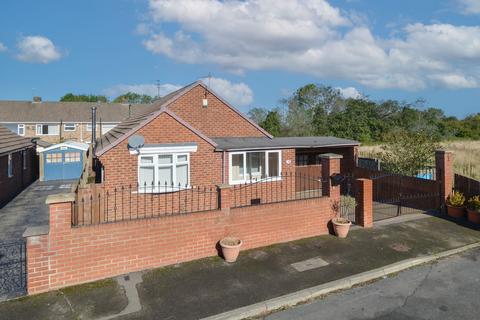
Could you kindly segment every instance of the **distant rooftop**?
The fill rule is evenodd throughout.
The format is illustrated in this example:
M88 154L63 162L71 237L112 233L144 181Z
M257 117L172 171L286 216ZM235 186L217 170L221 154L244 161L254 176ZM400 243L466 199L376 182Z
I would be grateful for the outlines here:
M279 137L275 138L261 137L221 137L212 139L217 145L215 150L222 151L234 151L262 149L274 149L297 148L331 147L346 146L355 146L360 145L358 141L351 140L333 137L326 137L318 136L316 137Z
M34 146L30 139L20 136L14 133L5 127L0 125L0 156L25 149Z

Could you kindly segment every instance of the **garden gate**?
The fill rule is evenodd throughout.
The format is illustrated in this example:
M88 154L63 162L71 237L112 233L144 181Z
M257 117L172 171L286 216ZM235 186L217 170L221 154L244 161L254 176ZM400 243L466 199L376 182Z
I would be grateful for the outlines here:
M6 242L0 242L0 299L11 298L27 294L26 293L26 286L27 282L26 275L26 253L25 240L21 240Z

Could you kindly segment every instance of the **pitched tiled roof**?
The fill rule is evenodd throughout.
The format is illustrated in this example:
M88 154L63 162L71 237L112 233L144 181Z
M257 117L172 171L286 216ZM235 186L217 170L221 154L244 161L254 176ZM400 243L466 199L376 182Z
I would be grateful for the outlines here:
M6 123L9 122L19 123L30 122L91 122L91 106L97 106L97 120L102 120L102 122L119 122L126 118L131 114L136 114L145 110L150 104L132 104L129 108L129 104L113 103L99 103L77 102L49 102L13 101L0 101L0 122Z
M193 83L189 85L160 98L150 105L146 107L141 111L126 119L110 130L97 140L96 154L98 155L102 154L128 136L128 134L148 121L153 117L161 112L165 111L163 108L168 102L192 88L197 83Z
M0 125L0 156L27 148L31 147L34 145L29 138L26 138L19 136L3 126Z

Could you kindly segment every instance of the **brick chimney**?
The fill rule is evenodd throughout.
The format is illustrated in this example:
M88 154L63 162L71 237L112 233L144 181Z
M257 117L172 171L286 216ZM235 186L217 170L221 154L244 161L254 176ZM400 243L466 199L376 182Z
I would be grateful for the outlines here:
M42 102L42 98L39 96L34 96L33 98L33 102L36 103L40 103Z

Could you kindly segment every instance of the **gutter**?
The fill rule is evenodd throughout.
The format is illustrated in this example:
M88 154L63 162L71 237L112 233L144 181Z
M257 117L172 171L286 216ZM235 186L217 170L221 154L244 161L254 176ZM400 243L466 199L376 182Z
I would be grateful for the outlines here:
M312 148L316 148L337 147L351 147L360 146L360 144L354 144L348 143L350 144L344 144L322 145L315 145L297 146L293 145L289 146L272 146L254 147L250 147L228 148L216 148L215 151L239 151L260 150L266 150L287 149L291 149L306 148L304 149Z

